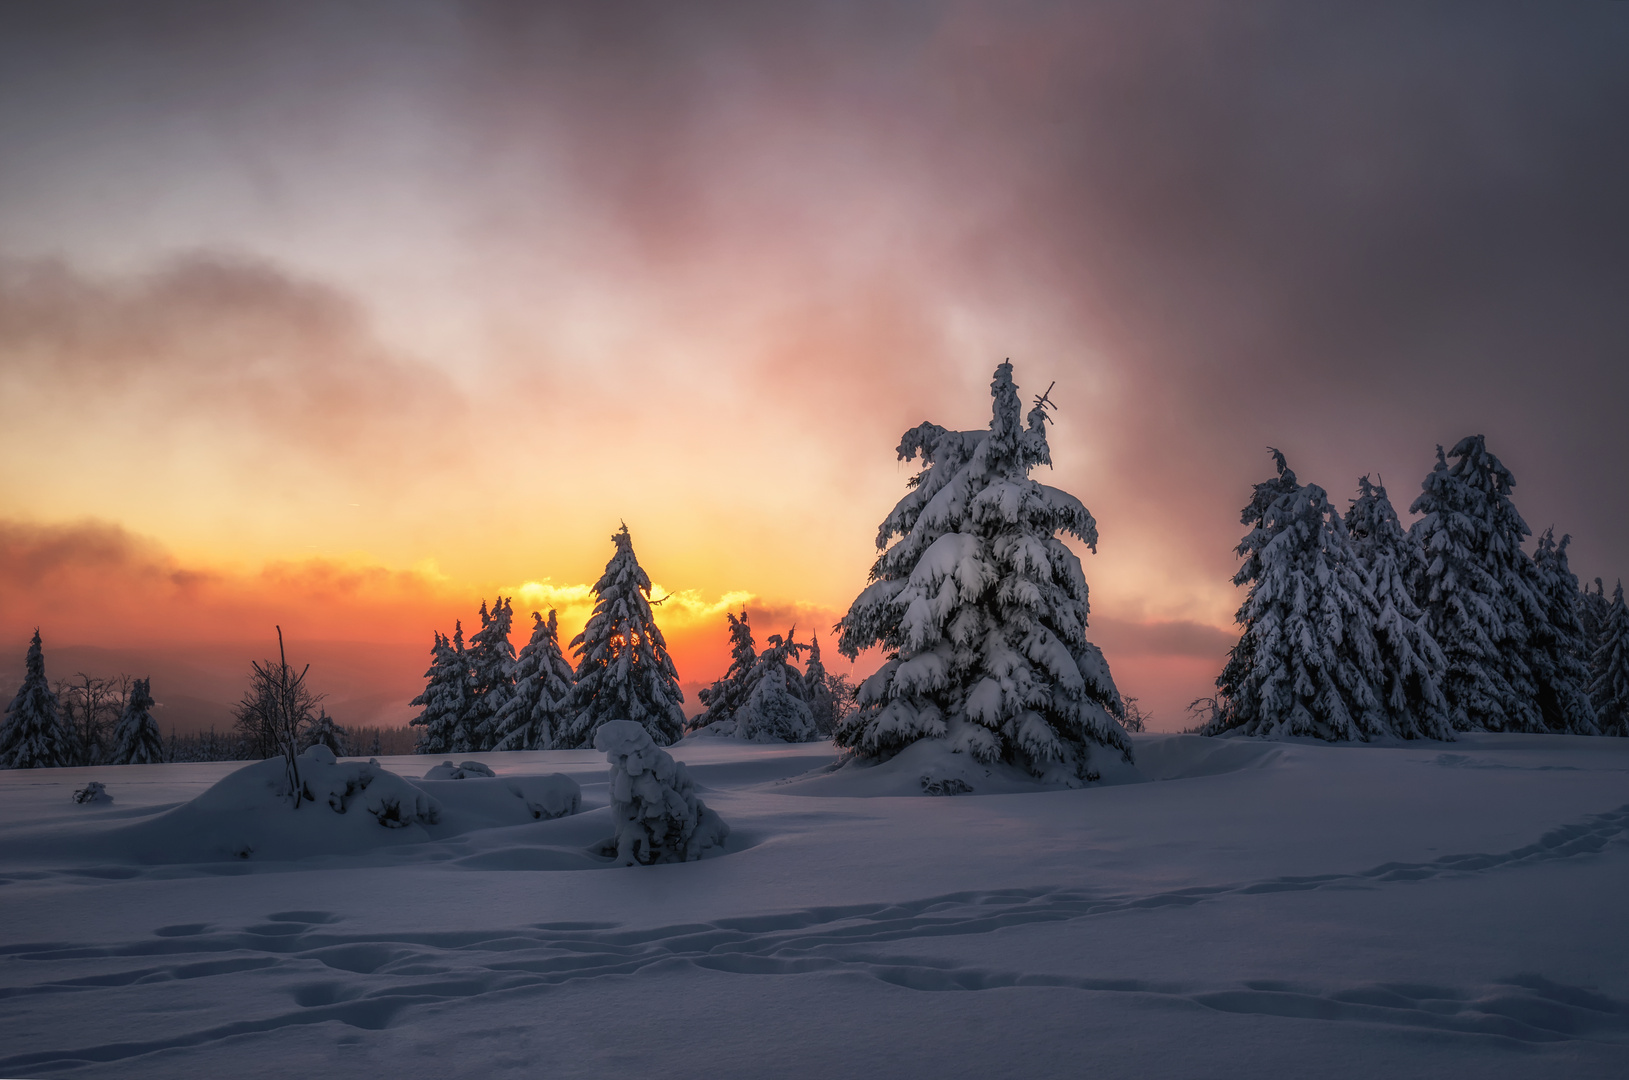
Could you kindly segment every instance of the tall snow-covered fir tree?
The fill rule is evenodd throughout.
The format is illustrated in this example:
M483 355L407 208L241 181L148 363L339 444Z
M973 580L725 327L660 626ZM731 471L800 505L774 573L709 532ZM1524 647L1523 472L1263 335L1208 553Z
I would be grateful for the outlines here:
M1329 741L1366 739L1389 732L1376 689L1383 684L1368 594L1342 519L1318 484L1301 485L1281 452L1273 450L1278 476L1257 485L1240 521L1251 528L1235 550L1245 560L1232 581L1250 589L1235 618L1244 630L1217 682L1221 706L1205 729L1207 735L1233 730L1260 736L1315 736Z
M1558 543L1548 527L1539 539L1533 558L1537 593L1545 617L1531 623L1532 635L1528 660L1538 692L1538 702L1544 722L1550 731L1574 734L1597 734L1596 715L1590 700L1590 658L1593 650L1578 614L1579 583L1569 566L1567 552L1571 537L1564 534Z
M71 735L62 724L58 699L45 676L41 635L36 627L26 657L25 678L6 710L0 725L0 767L13 769L63 766L71 763L72 749Z
M1010 363L1002 363L994 373L992 418L986 430L954 431L926 422L905 433L897 451L903 461L921 456L925 466L878 530L878 555L867 586L837 625L840 651L852 660L864 649L880 644L887 659L858 691L857 706L836 731L835 742L868 757L886 757L921 739L943 738L981 762L1008 761L1046 779L1075 783L1087 777L1093 750L1107 746L1130 760L1131 743L1118 721L1124 708L1101 651L1087 640L1088 590L1079 559L1058 537L1061 532L1096 550L1097 523L1077 498L1029 478L1032 468L1052 464L1045 429L1050 401L1042 394L1024 419Z
M499 596L489 612L483 599L480 610L482 629L471 637L467 654L472 678L469 725L473 733L468 750L477 752L492 749L501 736L496 719L513 695L516 654L509 639L513 617L511 600Z
M427 684L425 690L411 701L411 705L421 707L422 711L409 724L425 728L416 745L416 752L423 754L467 753L471 748L471 733L466 720L470 711L470 671L462 636L461 623L457 623L452 640L437 631L434 636L431 667L426 671Z
M641 724L657 745L669 745L681 736L685 722L677 673L652 614L649 598L652 583L637 561L626 524L612 538L616 550L594 588L597 602L583 632L570 642L578 661L568 724L559 744L564 749L593 747L595 730L611 720L628 720Z
M1547 731L1528 659L1533 623L1547 617L1535 589L1537 572L1521 544L1531 532L1510 500L1515 478L1486 447L1483 435L1462 438L1445 457L1440 445L1436 464L1410 510L1423 515L1410 530L1423 544L1428 562L1416 595L1428 630L1442 648L1448 664L1443 688L1455 730Z
M559 646L557 615L551 608L546 621L538 612L533 611L534 628L530 639L518 655L513 671L514 687L511 696L495 717L493 750L544 750L553 748L568 707L575 674Z
M1370 610L1381 675L1375 688L1391 732L1401 738L1454 739L1441 686L1446 673L1446 660L1439 646L1423 626L1423 615L1414 600L1414 585L1425 572L1427 562L1418 540L1402 526L1383 485L1374 485L1366 475L1359 482L1359 496L1352 501L1344 522L1360 566Z
M1593 660L1595 675L1591 690L1600 734L1629 738L1629 611L1625 604L1622 584L1619 580L1602 624Z
M151 713L155 703L150 691L150 679L135 679L132 684L121 715L113 731L113 750L109 764L156 764L164 761L162 736Z
M693 729L701 729L722 721L730 720L745 700L747 679L757 661L758 653L751 629L747 611L743 608L739 618L733 612L726 612L731 646L731 661L724 675L710 686L701 690L698 696L705 709L690 725Z

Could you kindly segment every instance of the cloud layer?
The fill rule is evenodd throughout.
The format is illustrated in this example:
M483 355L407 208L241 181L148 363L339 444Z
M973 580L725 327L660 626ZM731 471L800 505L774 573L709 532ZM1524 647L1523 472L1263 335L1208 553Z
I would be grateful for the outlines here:
M1225 650L1238 512L1274 444L1339 503L1361 473L1378 473L1405 506L1441 444L1478 431L1515 472L1527 520L1573 534L1577 569L1613 578L1629 566L1629 516L1617 464L1629 458L1629 335L1619 309L1629 287L1629 145L1616 133L1629 109L1629 12L1620 5L981 4L912 2L785 5L311 4L225 10L197 4L13 6L0 19L0 392L29 404L0 431L0 501L31 522L116 521L192 566L258 581L265 563L437 570L465 600L501 583L593 581L618 520L628 520L652 576L714 604L741 592L779 610L838 613L863 584L875 528L910 476L891 456L900 431L924 419L964 428L986 422L990 368L1009 355L1028 394L1056 380L1053 483L1082 497L1101 523L1100 553L1087 559L1095 626L1127 688L1169 712Z

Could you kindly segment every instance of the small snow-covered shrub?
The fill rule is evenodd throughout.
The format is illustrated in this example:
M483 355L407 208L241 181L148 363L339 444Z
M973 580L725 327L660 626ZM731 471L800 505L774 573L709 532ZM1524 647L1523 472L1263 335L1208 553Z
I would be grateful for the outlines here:
M610 768L610 792L616 836L604 842L601 849L625 865L679 862L699 859L704 849L721 844L729 833L727 825L695 795L686 767L657 746L643 726L631 721L608 721L595 731L595 748L606 753Z
M113 801L112 797L106 794L105 785L96 781L91 781L84 788L76 790L73 795L73 799L76 804L109 803Z
M477 761L464 761L455 766L451 760L445 760L439 765L431 768L424 775L424 780L455 780L476 777L495 777L495 773L489 766Z
M355 761L339 762L328 747L318 743L305 750L299 758L305 800L325 803L335 813L344 814L357 807L372 815L385 827L399 828L415 823L434 824L440 819L440 807L435 800L399 776L386 770L374 758L365 763Z
M958 777L937 777L930 775L922 775L921 780L921 787L925 794L937 796L948 796L974 792L973 786L965 781Z

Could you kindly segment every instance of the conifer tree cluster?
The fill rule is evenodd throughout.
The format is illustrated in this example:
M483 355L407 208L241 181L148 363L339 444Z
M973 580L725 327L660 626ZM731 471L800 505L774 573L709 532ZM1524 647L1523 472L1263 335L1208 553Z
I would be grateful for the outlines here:
M1059 536L1070 536L1096 551L1097 523L1077 498L1030 478L1032 469L1052 462L1045 429L1051 402L1043 393L1024 416L1009 362L997 367L991 386L992 415L987 429L956 432L928 422L906 432L897 452L903 461L921 457L925 466L880 528L870 583L838 624L840 651L852 659L865 648L881 645L886 661L858 690L856 707L837 728L835 742L870 757L887 757L917 740L942 738L980 762L1008 761L1048 780L1078 783L1093 776L1088 764L1099 747L1130 758L1131 744L1120 722L1125 709L1100 651L1086 639L1088 591L1079 559Z
M58 679L54 684L46 678L42 638L37 627L27 651L24 680L0 720L0 768L26 768L157 762L164 760L163 744L150 712L155 705L148 680L133 680L125 675L107 678L78 673L73 679Z
M509 733L500 718L515 695L517 658L509 638L513 618L511 599L499 596L489 610L483 599L479 612L481 627L466 644L459 620L451 637L435 632L432 648L432 664L426 673L427 688L409 704L423 709L409 724L425 729L418 742L419 753L468 753L493 749Z
M754 643L746 610L738 616L727 612L733 657L724 677L699 693L706 710L694 720L691 729L756 742L803 742L831 736L839 703L819 654L818 638L806 644L795 641L795 627L784 635L770 635L767 647L760 652ZM809 654L802 672L794 665L805 653Z
M595 587L596 605L583 633L570 642L579 661L575 669L561 650L557 612L532 612L534 624L529 642L516 654L511 644L512 598L499 597L489 611L484 601L480 608L481 628L466 645L458 622L451 637L435 632L425 689L410 703L422 710L410 724L423 729L416 746L420 754L449 754L503 750L577 749L593 747L594 731L610 720L632 720L642 725L658 745L668 745L682 734L684 719L678 676L652 612L651 581L639 565L626 524L612 539L616 550Z
M534 627L530 639L518 655L513 670L513 688L508 700L495 716L495 750L545 749L553 747L569 705L575 673L559 647L557 613L551 609L546 620L533 611Z
M1602 701L1600 656L1607 619L1601 589L1582 591L1567 562L1568 537L1545 530L1531 555L1522 546L1531 533L1510 498L1516 480L1478 436L1470 436L1438 457L1410 511L1421 515L1411 528L1403 528L1383 488L1364 477L1345 517L1331 508L1321 487L1300 484L1281 453L1273 449L1278 475L1258 485L1240 520L1251 529L1237 549L1244 561L1233 581L1249 590L1237 617L1243 633L1220 677L1205 732L1314 736L1334 740L1386 737L1452 739L1454 731L1484 730L1594 734Z

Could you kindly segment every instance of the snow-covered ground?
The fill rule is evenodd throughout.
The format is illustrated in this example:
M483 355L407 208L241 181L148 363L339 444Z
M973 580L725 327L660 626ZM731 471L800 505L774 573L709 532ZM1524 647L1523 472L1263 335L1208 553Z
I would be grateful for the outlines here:
M1136 737L1142 783L1120 770L1084 790L1016 791L1010 777L964 774L976 791L948 798L896 794L947 763L932 756L874 770L810 775L835 760L829 746L765 746L695 738L672 749L731 831L723 850L696 863L621 868L587 850L611 834L604 756L589 751L473 755L499 776L430 782L445 811L435 823L379 831L380 845L359 853L349 840L304 858L228 854L230 826L201 842L200 807L236 805L221 796L175 811L240 766L207 764L0 772L0 1076L785 1077L1622 1077L1629 1074L1629 740L1503 735L1385 749L1162 736ZM563 772L582 785L582 813L534 820L505 780ZM416 779L440 759L389 758L384 767ZM113 802L73 803L73 790L100 779Z

